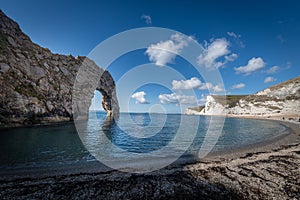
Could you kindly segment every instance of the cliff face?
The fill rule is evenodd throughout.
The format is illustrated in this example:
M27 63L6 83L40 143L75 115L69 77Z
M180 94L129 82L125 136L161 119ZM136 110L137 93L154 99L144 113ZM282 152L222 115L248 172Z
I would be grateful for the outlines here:
M96 87L83 90L81 95L76 95L83 101L87 102L87 106L81 106L84 110L89 107L94 90L97 89L101 91L103 95L103 103L104 107L110 114L114 113L118 113L119 109L115 91L115 84L110 74L97 66L94 62L84 57L77 57L55 54L51 53L48 49L40 47L32 42L29 37L22 32L17 23L9 19L0 9L0 107L0 126L18 124L28 124L44 122L61 121L73 120L72 107L72 102L73 86L80 66L84 65L84 71L88 71L92 72L96 70L103 76L94 77L97 81Z
M273 116L300 117L300 77L295 78L290 80L271 87L252 95L244 96L236 96L236 98L233 96L229 96L229 100L226 101L226 97L218 96L208 96L206 101L205 108L196 114L203 115L222 115L245 116L263 116L261 117Z
M235 107L228 109L228 114L243 115L255 115L288 116L300 116L300 76L290 80L274 86L266 89L257 93L253 95L248 96L242 99L237 103Z

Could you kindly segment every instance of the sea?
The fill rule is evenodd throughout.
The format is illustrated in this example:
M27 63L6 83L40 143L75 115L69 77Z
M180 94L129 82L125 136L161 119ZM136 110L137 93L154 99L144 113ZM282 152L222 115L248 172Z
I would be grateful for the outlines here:
M0 130L0 174L12 171L41 170L62 169L66 167L84 166L89 163L100 163L109 168L131 167L136 165L141 160L149 166L154 163L153 169L162 168L182 158L187 162L204 158L211 153L217 153L241 148L274 139L286 133L287 127L275 121L265 120L203 116L172 114L144 113L121 113L119 119L108 119L105 112L98 112L94 111L89 113L89 121L79 121L56 124L3 129Z

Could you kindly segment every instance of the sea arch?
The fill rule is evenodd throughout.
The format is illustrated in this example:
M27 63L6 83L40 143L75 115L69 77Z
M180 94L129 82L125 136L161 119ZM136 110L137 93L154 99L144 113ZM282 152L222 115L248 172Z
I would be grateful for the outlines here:
M103 69L98 66L90 59L86 58L80 67L77 73L73 88L72 101L72 108L73 116L74 120L87 119L88 117L89 109L95 90L99 91L102 95L102 105L103 109L107 112L107 117L112 118L119 118L119 106L116 93L116 85L111 75L108 71Z

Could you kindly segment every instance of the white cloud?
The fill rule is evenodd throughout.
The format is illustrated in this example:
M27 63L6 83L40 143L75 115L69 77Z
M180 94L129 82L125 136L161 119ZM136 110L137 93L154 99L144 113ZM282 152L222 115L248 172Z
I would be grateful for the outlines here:
M160 43L150 45L147 49L145 53L149 56L149 60L153 62L158 66L163 66L168 63L172 62L176 56L176 54L179 54L182 50L183 48L187 46L189 41L192 38L188 37L189 38L185 37L181 34L175 33L177 34L172 35L169 40L158 42Z
M201 94L201 98L199 100L198 98L197 104L200 105L205 105L207 99L207 95Z
M142 18L144 20L146 24L152 24L152 20L150 15L145 15L145 14L141 16L141 20Z
M201 86L200 86L196 89L203 90L210 90L215 86L213 84L208 82L209 83L202 83Z
M184 80L173 80L172 83L172 89L175 90L189 90L193 89L204 90L212 90L215 92L223 92L225 91L221 84L214 85L211 83L207 83L201 82L198 78L194 77L190 78L192 79Z
M173 94L162 94L158 96L160 103L165 104L196 104L197 102L195 96L191 96L179 95L175 93L171 93Z
M225 56L225 60L229 62L232 62L238 58L238 55L234 53L228 56Z
M231 89L241 89L245 87L245 84L243 83L238 83L240 84L236 84L231 87Z
M212 42L212 43L208 45L207 44L205 49L204 47L204 51L198 58L198 63L199 65L203 65L207 68L218 68L222 66L228 62L229 61L234 59L236 58L233 58L238 56L235 54L231 54L233 55L227 57L227 60L225 57L225 61L215 61L218 59L230 53L229 47L230 43L224 38L220 38L222 39L217 39Z
M274 66L269 69L267 71L268 74L273 74L277 73L280 68L279 66Z
M216 92L225 92L225 90L221 84L217 84L219 85L215 85L208 89L214 90L212 91Z
M234 38L240 38L242 36L233 32L227 32L228 35Z
M264 83L268 83L276 81L277 80L273 77L266 77L264 81Z
M214 92L225 92L225 90L221 84L214 85L211 83L205 83L200 87L197 89L202 90L212 90Z
M241 40L241 35L239 34L237 34L233 32L227 32L228 35L233 38L236 43L241 47L244 48L245 46L243 42Z
M178 102L177 96L176 93L171 93L173 94L160 94L158 97L160 101L160 103L165 104L177 104Z
M266 64L261 57L257 57L257 58L254 57L249 60L247 65L245 66L241 66L237 68L234 68L237 73L242 73L246 75L252 74L251 73L261 69L264 67L265 67Z
M173 80L172 83L172 89L175 90L181 90L179 89L185 90L196 89L202 86L204 83L201 82L198 78L194 77L190 78L192 79L186 80Z
M131 98L135 99L137 101L134 103L139 104L148 104L148 103L145 97L146 93L143 91L139 92L137 92L132 95Z

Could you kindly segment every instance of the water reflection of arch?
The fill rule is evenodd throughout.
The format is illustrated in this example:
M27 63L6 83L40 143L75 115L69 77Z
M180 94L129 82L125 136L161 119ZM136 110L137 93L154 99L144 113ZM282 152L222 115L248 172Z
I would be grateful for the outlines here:
M117 127L115 120L109 117L108 117L103 121L102 126L102 130L104 134L105 134L109 141L114 141L114 137L115 131L116 125Z

